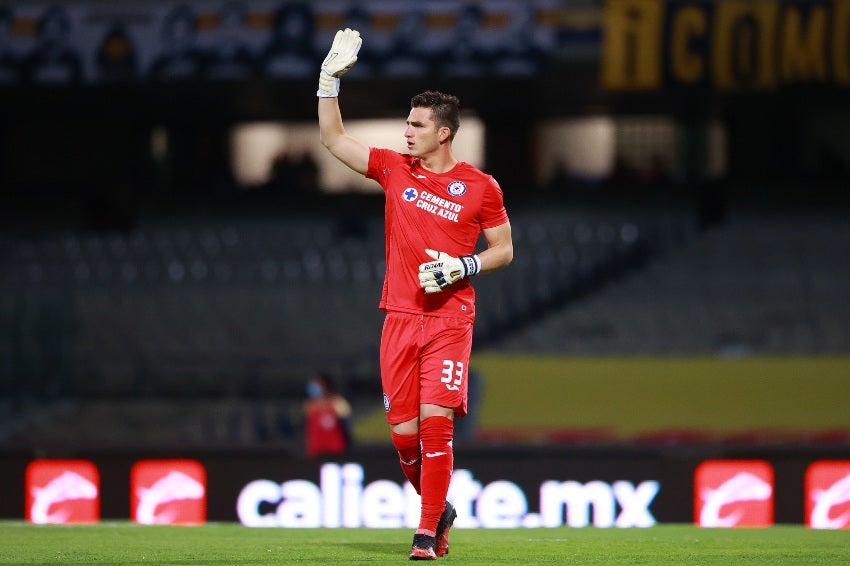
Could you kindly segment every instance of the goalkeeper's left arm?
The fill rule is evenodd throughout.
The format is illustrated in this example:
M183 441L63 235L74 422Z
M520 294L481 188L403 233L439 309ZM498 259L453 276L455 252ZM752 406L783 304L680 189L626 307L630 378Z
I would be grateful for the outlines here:
M444 252L428 249L424 251L436 261L423 263L419 267L419 281L427 294L440 292L450 285L462 279L480 273L482 264L480 258L476 255L470 255L454 257Z
M486 273L497 270L510 264L513 258L513 250L510 224L506 223L496 227L483 230L488 245L487 249L478 254L455 257L444 252L428 249L424 251L434 260L419 265L419 278L421 286L427 294L440 292L460 280L480 273Z

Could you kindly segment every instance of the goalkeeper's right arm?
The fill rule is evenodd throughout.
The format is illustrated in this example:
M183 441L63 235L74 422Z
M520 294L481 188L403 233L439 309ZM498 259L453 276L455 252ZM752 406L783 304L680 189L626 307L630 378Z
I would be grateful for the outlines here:
M358 140L347 135L344 128L338 103L339 85L339 78L353 66L357 59L357 54L362 43L359 32L351 29L337 31L330 51L321 66L318 92L318 111L320 138L323 145L338 159L354 171L365 175L368 169L369 147Z
M340 79L357 61L357 55L362 44L362 40L357 30L347 28L343 30L338 30L335 35L332 46L322 64L320 74L317 96L321 98L337 97L339 93Z

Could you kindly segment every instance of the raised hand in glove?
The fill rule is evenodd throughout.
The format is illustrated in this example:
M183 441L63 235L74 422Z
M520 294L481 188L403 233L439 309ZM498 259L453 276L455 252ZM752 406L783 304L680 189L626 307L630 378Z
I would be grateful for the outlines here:
M347 28L343 30L337 30L331 48L321 66L319 85L317 93L317 97L337 97L339 93L340 82L339 78L347 72L357 61L357 55L363 43L358 30Z
M436 261L422 263L419 267L419 276L420 284L428 294L440 292L450 285L466 277L474 275L481 271L481 262L477 255L470 255L458 257L454 257L443 252L428 249L424 251Z

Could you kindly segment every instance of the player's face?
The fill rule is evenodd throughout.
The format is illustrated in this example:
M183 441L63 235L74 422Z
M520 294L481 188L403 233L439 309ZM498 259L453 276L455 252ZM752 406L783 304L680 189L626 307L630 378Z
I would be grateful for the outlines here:
M404 134L409 154L415 157L421 157L436 151L440 144L439 133L439 129L433 119L431 108L420 108L412 108L410 112Z

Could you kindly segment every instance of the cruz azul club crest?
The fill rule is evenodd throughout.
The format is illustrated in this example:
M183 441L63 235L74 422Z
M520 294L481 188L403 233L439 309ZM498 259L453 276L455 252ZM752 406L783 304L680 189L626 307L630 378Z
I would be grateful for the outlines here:
M467 187L464 182L459 180L454 180L447 186L447 190L449 194L456 197L461 196L466 193Z

